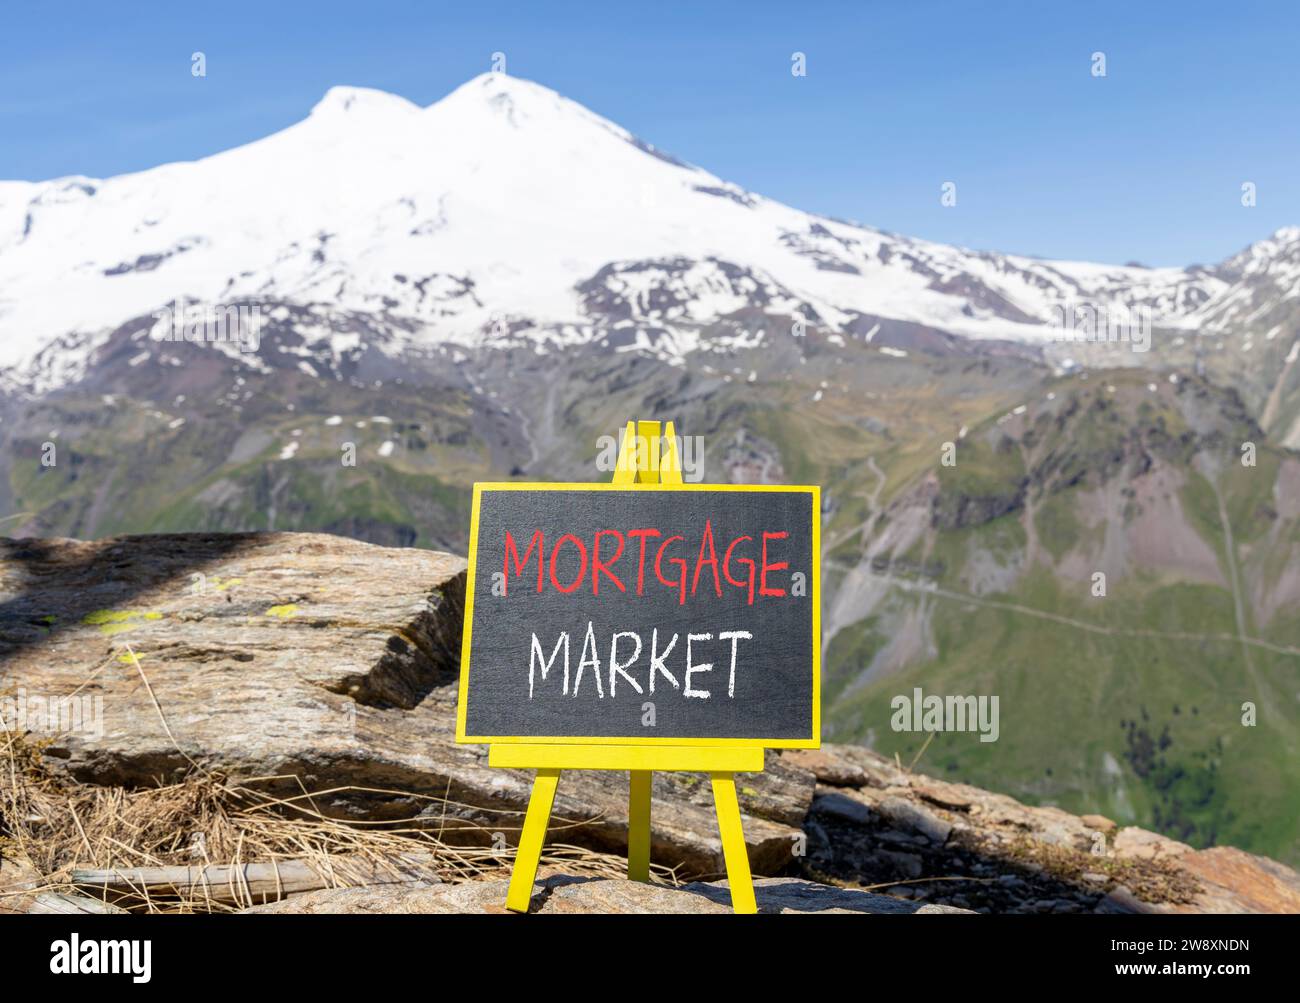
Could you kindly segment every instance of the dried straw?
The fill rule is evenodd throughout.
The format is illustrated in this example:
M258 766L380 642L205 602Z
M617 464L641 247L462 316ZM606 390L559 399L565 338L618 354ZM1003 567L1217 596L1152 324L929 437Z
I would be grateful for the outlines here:
M418 862L421 879L454 882L508 876L515 848L495 849L493 833L518 833L522 813L472 808L475 818L489 817L494 825L465 821L463 809L471 808L445 797L352 786L308 791L297 777L264 777L233 780L197 767L179 783L131 789L81 784L47 766L41 751L48 743L6 729L0 733L0 857L25 861L39 876L36 886L21 889L22 896L42 891L98 895L137 912L226 912L260 900L248 892L218 901L203 884L184 893L139 886L127 893L73 883L72 870L119 870L149 866L306 862L330 888L356 884L360 873L378 880L411 881L413 860ZM624 858L554 841L543 851L542 866L581 876L622 877L627 872ZM375 822L330 817L317 806L345 796L397 797L413 806L410 818ZM654 880L677 885L676 871L656 866ZM297 786L298 794L274 794L268 787L283 791L287 782ZM20 891L0 889L0 905Z

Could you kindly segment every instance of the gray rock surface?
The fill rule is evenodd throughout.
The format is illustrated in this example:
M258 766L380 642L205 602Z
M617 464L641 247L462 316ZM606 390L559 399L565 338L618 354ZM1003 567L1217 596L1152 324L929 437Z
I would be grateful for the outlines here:
M730 894L725 882L689 884L678 888L613 879L578 879L556 875L535 883L530 912L542 914L730 914ZM292 897L281 902L248 908L243 912L257 914L388 913L505 913L506 880L488 880L455 885L393 886L325 890ZM755 881L755 891L760 913L821 913L894 915L920 913L961 913L967 910L935 905L920 905L877 894L833 887L793 878L768 878Z

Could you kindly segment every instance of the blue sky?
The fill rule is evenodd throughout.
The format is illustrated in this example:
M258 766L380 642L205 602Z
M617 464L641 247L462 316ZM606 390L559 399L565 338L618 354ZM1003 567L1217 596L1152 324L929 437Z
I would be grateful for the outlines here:
M1281 226L1300 222L1300 73L1295 66L1300 4L940 2L768 3L368 3L18 3L8 0L0 42L0 178L35 180L76 173L100 177L205 155L264 136L299 120L334 83L378 87L427 104L489 67L493 51L506 53L508 72L549 85L674 154L755 191L802 208L860 221L901 233L971 246L1044 256L1169 265L1216 261ZM190 55L206 53L207 77L190 76ZM807 76L791 76L791 53L806 53ZM945 181L957 183L957 206L939 204ZM1257 185L1257 206L1241 206L1242 182ZM1095 50L1106 53L1106 77L1089 72Z

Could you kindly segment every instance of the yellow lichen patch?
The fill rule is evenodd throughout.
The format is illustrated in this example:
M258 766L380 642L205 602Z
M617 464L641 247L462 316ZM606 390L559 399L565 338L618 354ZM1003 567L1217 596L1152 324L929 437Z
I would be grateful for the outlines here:
M110 636L130 630L142 625L140 621L159 621L164 617L161 613L153 611L115 610L96 610L83 616L82 624L98 627L101 634Z
M219 577L212 578L212 587L214 591L221 592L236 585L243 583L243 579L238 577L227 579L222 579Z
M139 614L130 611L96 610L85 615L82 622L88 625L101 625L126 621Z
M285 604L271 607L267 610L265 615L276 617L282 619L290 618L296 615L299 607L295 604Z

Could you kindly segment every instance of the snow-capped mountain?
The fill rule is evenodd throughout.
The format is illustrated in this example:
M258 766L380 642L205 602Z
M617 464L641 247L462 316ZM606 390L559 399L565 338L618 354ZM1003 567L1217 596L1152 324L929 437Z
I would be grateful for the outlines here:
M866 336L882 317L973 338L1036 341L1048 334L1053 305L1080 300L1150 306L1158 324L1176 327L1232 318L1234 283L1221 271L1119 267L968 251L804 213L754 194L666 155L621 128L538 84L486 73L426 109L379 90L332 88L303 121L265 139L201 160L103 180L75 176L41 183L0 182L0 366L12 376L38 370L45 387L74 376L85 350L123 323L152 315L180 298L203 304L255 300L301 306L321 322L302 324L306 337L342 353L354 346L321 318L338 311L381 317L398 332L384 349L396 353L412 343L473 345L503 337L555 344L615 335L618 343L677 357L697 347L709 326L731 321L730 336L745 341L745 316L801 317L827 331ZM1253 275L1251 251L1226 274ZM1268 244L1297 248L1296 234L1283 230Z

